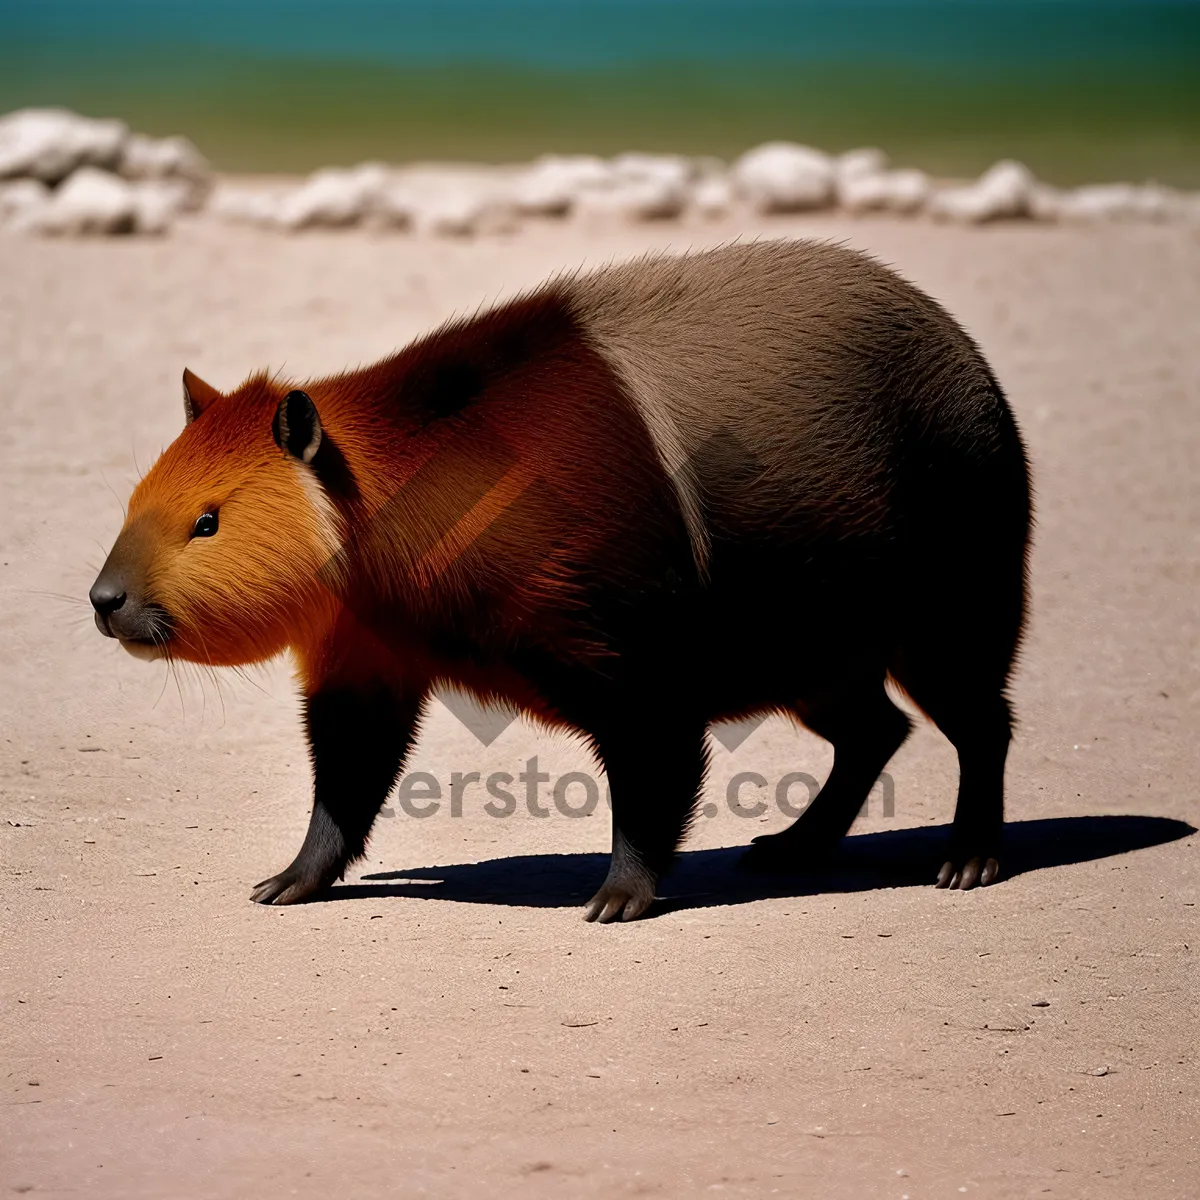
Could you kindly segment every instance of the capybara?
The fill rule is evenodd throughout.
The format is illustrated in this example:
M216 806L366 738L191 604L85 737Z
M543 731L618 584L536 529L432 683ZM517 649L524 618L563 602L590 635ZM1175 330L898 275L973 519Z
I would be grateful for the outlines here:
M1005 396L973 341L936 302L872 258L834 245L779 240L632 262L554 279L530 293L439 329L374 366L298 385L258 373L226 395L184 372L186 427L134 490L124 526L90 594L99 628L135 654L222 666L260 662L290 650L303 688L315 792L308 834L293 863L253 890L255 901L285 904L320 896L362 854L374 820L403 767L431 689L449 684L584 736L608 774L614 827L609 874L584 911L588 920L632 919L645 912L688 824L706 773L708 723L763 712L784 712L833 743L834 764L821 792L789 829L755 840L747 861L782 870L820 861L846 832L911 723L884 690L890 677L956 746L961 773L953 830L937 886L969 888L998 878L1003 816L1003 775L1012 722L1006 690L1025 619L1031 502L1026 453Z

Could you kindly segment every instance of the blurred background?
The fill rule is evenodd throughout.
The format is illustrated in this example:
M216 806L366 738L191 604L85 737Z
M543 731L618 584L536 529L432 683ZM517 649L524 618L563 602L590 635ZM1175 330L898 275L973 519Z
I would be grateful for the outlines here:
M62 105L93 116L117 116L149 134L185 133L222 171L295 171L372 159L522 160L543 152L672 151L728 157L767 139L790 139L837 151L864 144L880 145L897 160L943 175L971 175L1001 156L1016 156L1053 184L1137 178L1200 186L1200 3L1131 0L340 0L0 0L0 112L27 105Z

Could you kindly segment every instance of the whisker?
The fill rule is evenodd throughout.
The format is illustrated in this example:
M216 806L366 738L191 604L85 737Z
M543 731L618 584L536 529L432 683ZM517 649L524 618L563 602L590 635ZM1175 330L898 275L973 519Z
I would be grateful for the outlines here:
M14 589L20 594L43 597L61 601L76 605L90 605L89 601L83 597L74 595L39 589Z
M211 680L221 709L221 726L225 724L225 715L223 699L221 696L219 682L216 678L211 665L200 663L192 663L191 669L199 687L202 699L202 719L206 719L207 713L207 691L206 682Z
M271 697L271 693L249 674L245 667L232 667L233 672L242 680L257 690L265 696Z
M221 707L221 724L223 728L227 718L223 692L221 685L221 677L215 667L209 666L208 672L213 681L219 703Z
M120 495L111 484L108 480L102 468L101 471L102 478L105 484L113 495L122 511L123 522L127 517L127 512L125 504Z
M202 706L201 713L201 723L205 720L206 706L206 696L202 680L198 678L195 664L180 659L178 666L180 675L188 680L190 686L194 684L199 688Z
M218 699L221 705L222 720L222 726L224 726L226 719L226 714L223 696L220 687L220 683L215 670L210 662L206 662L204 665L207 669L214 683ZM211 657L207 649L207 645L203 638L203 635L197 629L197 635L200 639L204 655L207 660ZM202 696L204 695L202 686Z
M166 691L168 680L174 678L178 689L178 678L174 669L174 662L159 625L158 618L153 618L149 626L149 635L152 642L162 650L166 668L164 675L162 688L154 704L155 709L160 704ZM186 714L182 693L180 690L181 710Z
M168 658L168 662L170 666L171 675L175 682L183 716L186 720L186 703L176 663L174 659Z
M170 675L170 660L166 659L166 669L164 672L162 688L153 706L156 710L162 700L165 693Z

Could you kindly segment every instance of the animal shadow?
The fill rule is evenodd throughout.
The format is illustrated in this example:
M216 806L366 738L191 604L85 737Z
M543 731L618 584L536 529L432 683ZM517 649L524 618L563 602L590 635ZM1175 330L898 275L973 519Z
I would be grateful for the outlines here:
M742 904L768 898L932 885L949 840L949 825L859 834L847 837L826 867L789 876L752 873L738 867L745 846L682 852L672 873L663 883L652 915L681 909ZM582 904L598 888L608 868L607 853L549 853L383 872L363 876L361 882L336 886L325 896L328 901L397 897L528 907L568 907ZM1006 825L1002 878L1124 854L1184 838L1198 831L1184 821L1152 816L1114 815L1053 818L1013 822Z

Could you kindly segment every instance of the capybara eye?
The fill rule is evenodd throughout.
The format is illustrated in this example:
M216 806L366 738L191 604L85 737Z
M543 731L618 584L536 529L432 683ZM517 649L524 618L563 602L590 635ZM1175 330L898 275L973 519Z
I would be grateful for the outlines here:
M194 525L192 537L211 537L219 530L218 515L214 512L206 512L199 517Z

